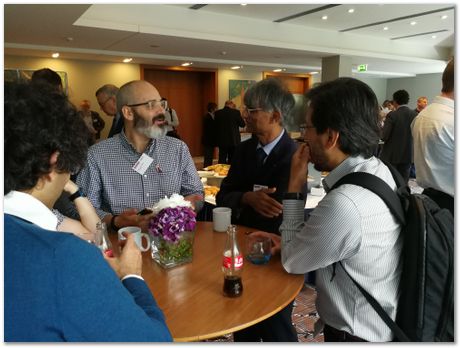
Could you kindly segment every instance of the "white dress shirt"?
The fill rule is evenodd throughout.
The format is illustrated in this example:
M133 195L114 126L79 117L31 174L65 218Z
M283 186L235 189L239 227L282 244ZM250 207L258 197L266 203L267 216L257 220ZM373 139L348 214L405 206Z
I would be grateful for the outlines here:
M283 266L290 273L303 274L317 269L316 286L318 291L316 306L322 321L332 327L373 342L392 341L393 334L338 264L336 268L336 275L332 281L333 263L341 261L348 273L370 293L382 306L391 318L395 319L399 293L398 289L401 271L400 257L402 245L401 229L386 205L378 196L366 189L355 185L345 184L328 193L311 213L309 219L304 223L304 203L300 200L283 200L283 222L280 228L282 237L281 253ZM349 157L331 172L323 181L326 192L342 177L351 172L367 172L378 176L395 189L396 185L388 168L378 158Z
M454 135L455 131L454 126L454 100L445 97L437 96L432 103L419 113L411 125L414 144L414 160L417 184L424 188L432 188L448 194L454 197L454 191L455 171L454 167L455 149Z
M18 217L28 221L46 230L56 231L58 220L51 210L40 201L31 195L29 194L17 191L10 191L4 198L4 213Z

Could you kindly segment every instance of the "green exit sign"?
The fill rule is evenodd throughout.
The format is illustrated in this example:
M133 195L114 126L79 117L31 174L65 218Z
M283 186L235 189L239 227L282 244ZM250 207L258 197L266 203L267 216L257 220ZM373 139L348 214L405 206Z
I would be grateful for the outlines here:
M362 65L358 65L357 70L358 72L362 72L367 71L367 64L360 64Z

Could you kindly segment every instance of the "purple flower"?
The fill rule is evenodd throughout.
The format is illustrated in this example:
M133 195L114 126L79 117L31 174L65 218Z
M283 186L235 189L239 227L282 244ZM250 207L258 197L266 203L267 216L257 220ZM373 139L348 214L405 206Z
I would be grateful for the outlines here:
M196 223L196 214L190 207L179 207L162 209L156 216L152 218L149 224L149 231L153 237L157 237L161 236L166 240L174 243L178 241L181 234L185 231L190 231L194 230Z

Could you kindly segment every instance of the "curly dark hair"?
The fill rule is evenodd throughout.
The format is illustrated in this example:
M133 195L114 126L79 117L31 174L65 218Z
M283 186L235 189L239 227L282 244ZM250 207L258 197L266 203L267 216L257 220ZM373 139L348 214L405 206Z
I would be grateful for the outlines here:
M328 129L332 129L338 131L340 135L338 141L339 147L342 152L351 156L361 155L366 158L371 157L377 148L379 139L379 128L378 124L379 106L376 96L370 87L363 82L353 78L342 77L335 80L323 83L307 92L305 96L310 104L308 105L313 109L312 118L312 123L318 133L323 134Z
M77 172L85 163L87 151L86 127L82 118L78 116L75 108L62 93L57 92L52 86L40 85L29 83L5 83L4 121L4 141L5 195L12 190L18 190L22 191L32 189L37 183L40 177L51 172L50 158L53 153L59 152L56 167L57 172Z

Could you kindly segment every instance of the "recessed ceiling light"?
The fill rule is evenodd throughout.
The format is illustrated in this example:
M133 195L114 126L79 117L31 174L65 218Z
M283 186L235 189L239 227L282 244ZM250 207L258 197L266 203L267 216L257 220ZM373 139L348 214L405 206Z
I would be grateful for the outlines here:
M443 20L449 17L446 15L444 15L440 17L442 18L441 19Z
M311 75L315 75L319 73L320 72L314 71L310 72Z
M386 30L385 31L389 29L390 28L386 26L382 28L384 29L382 30Z
M280 68L276 69L274 69L273 72L279 72L284 71Z
M352 8L351 7L348 11L348 13L354 13L354 9Z
M431 39L436 39L437 36L435 35L430 36L433 38Z
M52 56L54 58L58 58L60 54L56 52L57 53L53 53Z
M185 66L183 67L189 66L193 64L192 62L184 62L186 63L182 63L181 66Z
M241 6L247 6L247 4L241 4Z
M411 23L410 21L410 25L412 25L412 26L417 24L417 22L416 21L412 21Z
M128 63L132 61L132 58L127 58L123 59L123 61L124 63Z
M322 20L326 20L329 18L327 17L329 16L325 15L321 17Z
M242 66L233 66L229 69L236 70L237 70L242 68Z

